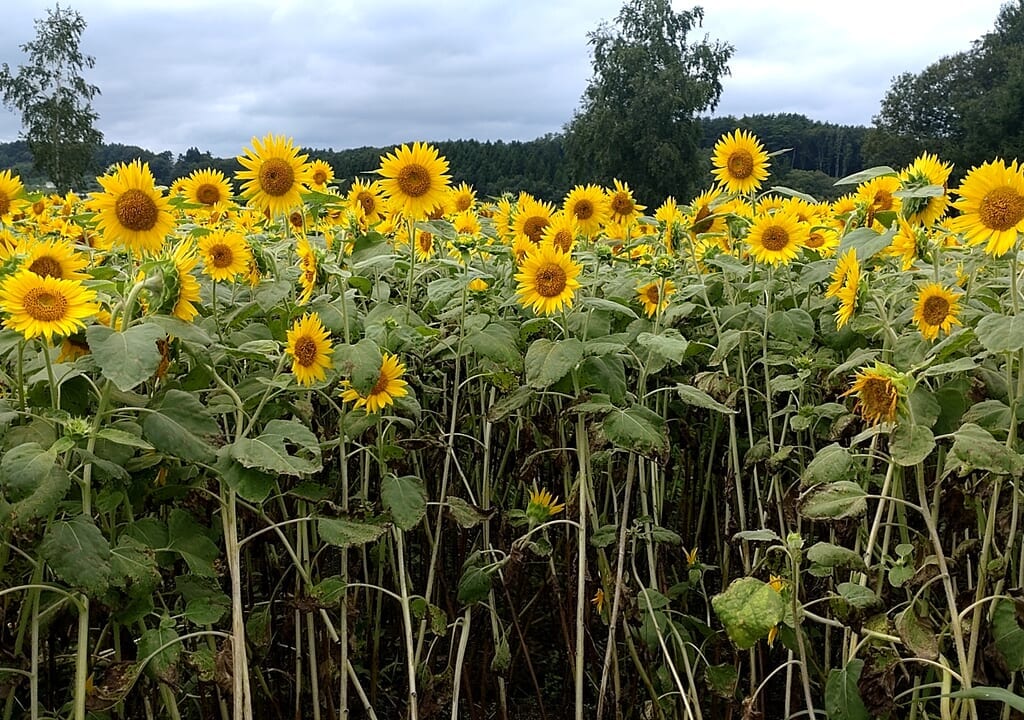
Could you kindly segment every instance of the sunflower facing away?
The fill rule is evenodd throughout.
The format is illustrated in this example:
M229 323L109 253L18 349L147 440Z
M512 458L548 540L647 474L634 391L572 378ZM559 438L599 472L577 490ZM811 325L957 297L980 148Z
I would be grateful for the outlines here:
M231 196L231 186L224 174L218 170L208 169L202 169L192 172L183 183L183 189L186 199L190 202L209 207L229 202Z
M42 335L49 341L54 335L67 336L84 327L84 320L99 311L95 291L86 287L79 281L40 276L26 269L22 269L6 278L0 286L0 310L7 314L4 325L30 339Z
M526 515L533 525L542 523L564 510L565 505L558 502L557 496L553 496L547 489L537 491L531 491L530 497L526 511Z
M853 272L859 272L859 266L855 249L851 249L842 254L838 260L830 278L831 281L825 293L825 297L837 297L839 292L845 283L848 275Z
M906 378L889 365L876 362L872 368L864 368L857 372L849 389L842 396L855 395L857 400L855 408L869 424L896 421L901 400L905 400L908 391Z
M378 172L383 178L380 182L384 193L395 206L411 219L422 219L436 207L444 204L449 185L448 163L433 146L417 142L411 148L405 145L382 157Z
M316 289L318 276L318 260L317 255L313 247L305 237L301 237L298 241L296 247L300 270L299 281L302 291L297 301L301 305L308 303Z
M750 246L750 251L756 261L773 265L788 264L798 253L801 247L805 245L809 235L809 229L806 223L802 223L792 214L780 212L773 214L766 214L758 216L751 227L747 239Z
M563 203L563 211L566 215L575 216L581 232L589 237L594 236L611 217L606 195L600 186L593 184L575 186L566 196Z
M720 184L733 193L745 193L756 191L768 175L768 156L761 144L753 134L737 129L734 133L724 135L715 145L712 159L713 165L712 173Z
M96 178L105 192L92 194L92 205L98 212L97 227L108 245L121 244L132 251L155 253L160 250L167 236L173 232L175 224L166 197L156 189L154 179L148 165L136 160L129 164L116 166L114 174Z
M675 283L671 280L656 280L642 286L637 289L638 298L643 306L647 316L651 317L667 308L669 304L669 297L675 292Z
M175 317L187 322L191 322L199 312L194 304L200 300L200 285L192 273L199 260L195 245L190 241L182 241L175 247L170 256L174 267L177 280L177 293L171 313Z
M394 400L408 395L407 382L401 379L405 371L404 364L399 363L397 357L388 353L383 353L380 372L377 380L366 396L361 395L356 389L349 386L348 381L343 382L345 388L340 397L347 402L351 401L355 403L355 408L365 408L368 413L374 413L394 404Z
M855 250L851 249L845 253L841 261L842 266L842 282L832 295L839 300L839 306L836 311L836 327L841 329L849 322L855 312L857 299L860 286L861 273Z
M300 319L295 321L287 333L286 353L293 358L292 371L299 383L306 386L325 379L327 369L332 367L331 355L333 351L329 333L323 326L320 317L315 313L307 313Z
M0 173L0 223L8 220L13 212L17 210L20 203L16 202L23 191L23 186L19 176L12 175L11 170L6 170Z
M930 283L921 288L915 307L913 319L925 339L932 340L937 339L939 332L949 333L952 326L961 324L957 316L960 310L958 301L962 294L946 288L937 283Z
M238 232L218 230L201 237L197 243L204 263L203 272L215 281L234 281L237 275L246 272L252 256L244 237Z
M972 169L955 192L961 197L954 204L961 214L951 221L952 230L965 234L967 243L971 245L986 243L985 252L993 256L1001 256L1017 244L1018 233L1024 231L1024 171L1015 160L1008 166L1000 159Z
M236 173L237 178L245 181L242 186L242 193L251 205L269 213L271 217L287 213L302 202L301 194L311 179L306 155L300 155L291 138L268 134L261 140L253 136L251 141L252 149L245 149L245 154L237 157L238 162L246 169Z
M519 302L524 307L532 307L536 313L549 315L573 303L575 291L580 285L576 278L582 267L572 261L571 257L553 246L542 245L526 255L515 278L518 283Z

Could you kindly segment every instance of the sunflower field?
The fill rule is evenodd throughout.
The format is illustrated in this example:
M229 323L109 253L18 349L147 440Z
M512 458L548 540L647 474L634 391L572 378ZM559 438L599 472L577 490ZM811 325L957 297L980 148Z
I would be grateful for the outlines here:
M850 192L831 204L783 187L765 187L772 157L755 137L739 131L720 138L706 192L649 210L625 183L577 186L556 206L521 192L487 199L450 180L448 163L428 144L401 145L365 177L344 180L280 135L252 139L234 180L205 169L162 189L142 162L113 166L89 196L31 193L7 170L0 182L0 719L544 718L676 720L821 717L833 720L1024 717L1024 457L1018 428L1024 418L1024 342L1019 241L1024 228L1024 167L998 159L969 170L957 188L947 187L952 166L927 153L905 168L876 167L839 181Z

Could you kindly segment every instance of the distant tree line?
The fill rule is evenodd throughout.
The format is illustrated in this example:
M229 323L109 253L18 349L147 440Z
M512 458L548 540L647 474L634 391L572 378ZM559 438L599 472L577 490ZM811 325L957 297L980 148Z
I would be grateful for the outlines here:
M682 167L677 171L695 179L698 190L710 182L710 154L715 142L724 133L741 127L755 133L770 151L792 148L789 152L773 158L773 182L821 197L834 196L837 189L832 187L835 178L863 169L860 146L867 129L813 121L801 115L787 114L698 119L700 131L698 168ZM434 143L449 161L453 182L465 182L473 186L479 197L497 196L503 192L524 190L542 199L558 203L575 183L589 180L574 173L566 157L566 140L564 134L551 134L529 141L446 140ZM157 181L165 186L197 169L216 168L231 178L240 167L234 157L222 158L194 147L176 156L169 150L156 152L132 145L104 143L97 147L91 167L92 175L103 174L111 165L138 159L148 163ZM308 148L302 150L312 158L325 160L334 168L338 186L345 191L353 178L378 169L381 155L394 149L390 146L336 150ZM28 185L42 186L46 178L33 168L33 157L25 141L0 143L0 168L14 168ZM639 202L657 206L664 198L638 195ZM679 202L690 200L681 192L675 192Z

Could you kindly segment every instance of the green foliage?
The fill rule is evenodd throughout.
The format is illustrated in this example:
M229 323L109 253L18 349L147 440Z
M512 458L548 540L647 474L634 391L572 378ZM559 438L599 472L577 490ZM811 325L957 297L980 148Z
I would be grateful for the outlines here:
M765 638L773 627L784 619L785 604L780 594L768 584L755 578L746 577L734 580L725 591L712 598L712 607L734 644L741 650L749 649L759 640Z
M727 63L733 52L732 45L706 39L694 42L687 37L702 25L703 11L700 7L677 12L668 0L626 0L613 24L604 23L588 35L592 48L593 75L576 113L566 129L566 151L575 182L597 182L609 185L614 177L629 184L640 204L659 203L669 195L688 200L696 188L701 128L695 116L716 106L722 92L721 77L728 73Z
M94 151L102 141L102 135L94 126L98 116L92 108L91 101L100 92L97 87L86 82L81 74L83 70L94 66L94 58L81 53L79 43L86 24L79 12L57 5L52 9L47 9L47 18L35 20L36 38L19 48L28 55L28 62L13 73L6 62L0 69L0 92L5 106L21 113L25 139L33 157L35 166L44 172L61 193L76 185L91 166Z

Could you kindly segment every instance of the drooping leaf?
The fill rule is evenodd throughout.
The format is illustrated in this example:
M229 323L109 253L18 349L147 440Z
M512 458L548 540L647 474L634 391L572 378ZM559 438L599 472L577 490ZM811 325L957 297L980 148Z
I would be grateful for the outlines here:
M935 440L932 432L928 427L909 423L900 423L891 433L889 446L890 454L894 462L900 466L909 467L922 462L930 455L935 446Z
M415 476L396 476L390 473L382 480L381 493L382 501L385 509L389 510L396 526L404 530L410 530L422 519L426 511L426 489L422 480Z
M947 456L944 471L947 474L953 471L962 476L974 470L983 470L998 474L1019 474L1024 466L1020 456L993 438L991 434L979 426L972 423L964 423L954 434L954 442Z
M837 519L862 515L867 510L866 493L857 483L850 481L838 481L834 482L815 485L802 496L799 502L799 510L802 515L810 519L824 519L828 518Z
M214 457L214 449L207 440L220 432L219 426L207 410L193 394L172 388L167 392L154 412L146 414L142 424L144 435L149 442L160 451L187 461L200 462L211 462Z
M1014 672L1024 670L1024 629L1014 602L1001 598L995 605L992 618L992 630L995 647L1002 656L1009 671Z
M846 568L856 570L867 570L861 555L848 548L825 542L818 542L807 550L807 559L814 563L825 568Z
M829 483L841 480L848 480L856 476L856 461L848 449L834 443L818 450L815 456L801 474L801 483L803 487L808 487L822 483Z
M858 658L852 660L843 668L830 670L825 689L825 708L827 720L871 720L871 717L860 695L858 685L864 665L864 661Z
M0 462L0 526L6 525L21 526L47 516L53 511L64 497L72 483L68 472L57 461L57 454L51 449L45 450L35 441L17 446L6 452Z
M116 331L106 326L97 324L91 325L86 329L86 337L93 357L99 366L103 376L110 380L119 390L128 391L150 378L159 366L163 357L156 343L166 338L166 332L159 326L148 322L128 328L124 333Z
M376 541L383 535L387 528L384 524L377 522L367 522L341 518L319 518L318 523L318 531L322 540L332 545L340 547L348 547L367 544Z
M702 390L693 386L681 383L677 383L676 388L676 392L679 397L684 403L698 407L726 414L735 414L737 411L717 401L710 395Z
M342 345L336 346L332 359L334 364L349 381L355 390L365 397L377 382L379 378L383 360L379 346L370 339L364 339L353 345Z
M318 438L304 425L296 421L275 419L268 422L262 433L257 438L244 438L232 444L230 452L231 456L245 467L258 469L266 472L298 476L319 471L322 467L321 454Z
M602 425L605 436L617 446L645 455L666 455L670 447L664 420L660 415L641 405L634 405L626 410L615 408L605 417Z
M987 314L978 321L975 331L978 340L985 349L992 353L1015 352L1024 348L1024 315L1015 315Z
M451 515L460 526L467 529L475 526L485 521L490 517L491 513L487 513L476 506L459 497L450 495L446 499L448 510Z
M112 576L110 544L91 518L80 515L68 520L57 520L48 526L39 549L41 555L60 578L69 585L80 589L92 596L99 596L107 592Z
M145 667L147 673L159 678L165 677L173 668L181 655L181 645L178 641L179 636L171 619L165 616L158 627L146 630L140 637L137 643L137 653L142 662L148 661Z
M583 342L575 338L558 341L541 338L533 342L528 349L525 361L526 377L528 385L536 389L545 389L563 378L582 361L584 352Z
M725 591L711 598L713 609L725 628L729 637L739 649L749 649L761 639L767 637L769 630L783 620L785 609L785 604L780 593L775 590L768 584L756 578L746 577L734 580Z
M193 517L188 511L178 508L172 509L168 521L168 537L167 548L180 554L192 572L200 576L211 577L217 576L213 563L219 556L220 552L216 544L207 536L206 531Z
M926 624L926 620L918 615L914 605L911 605L897 615L895 619L895 627L905 646L918 657L934 661L938 659L939 655L938 639L932 629Z

